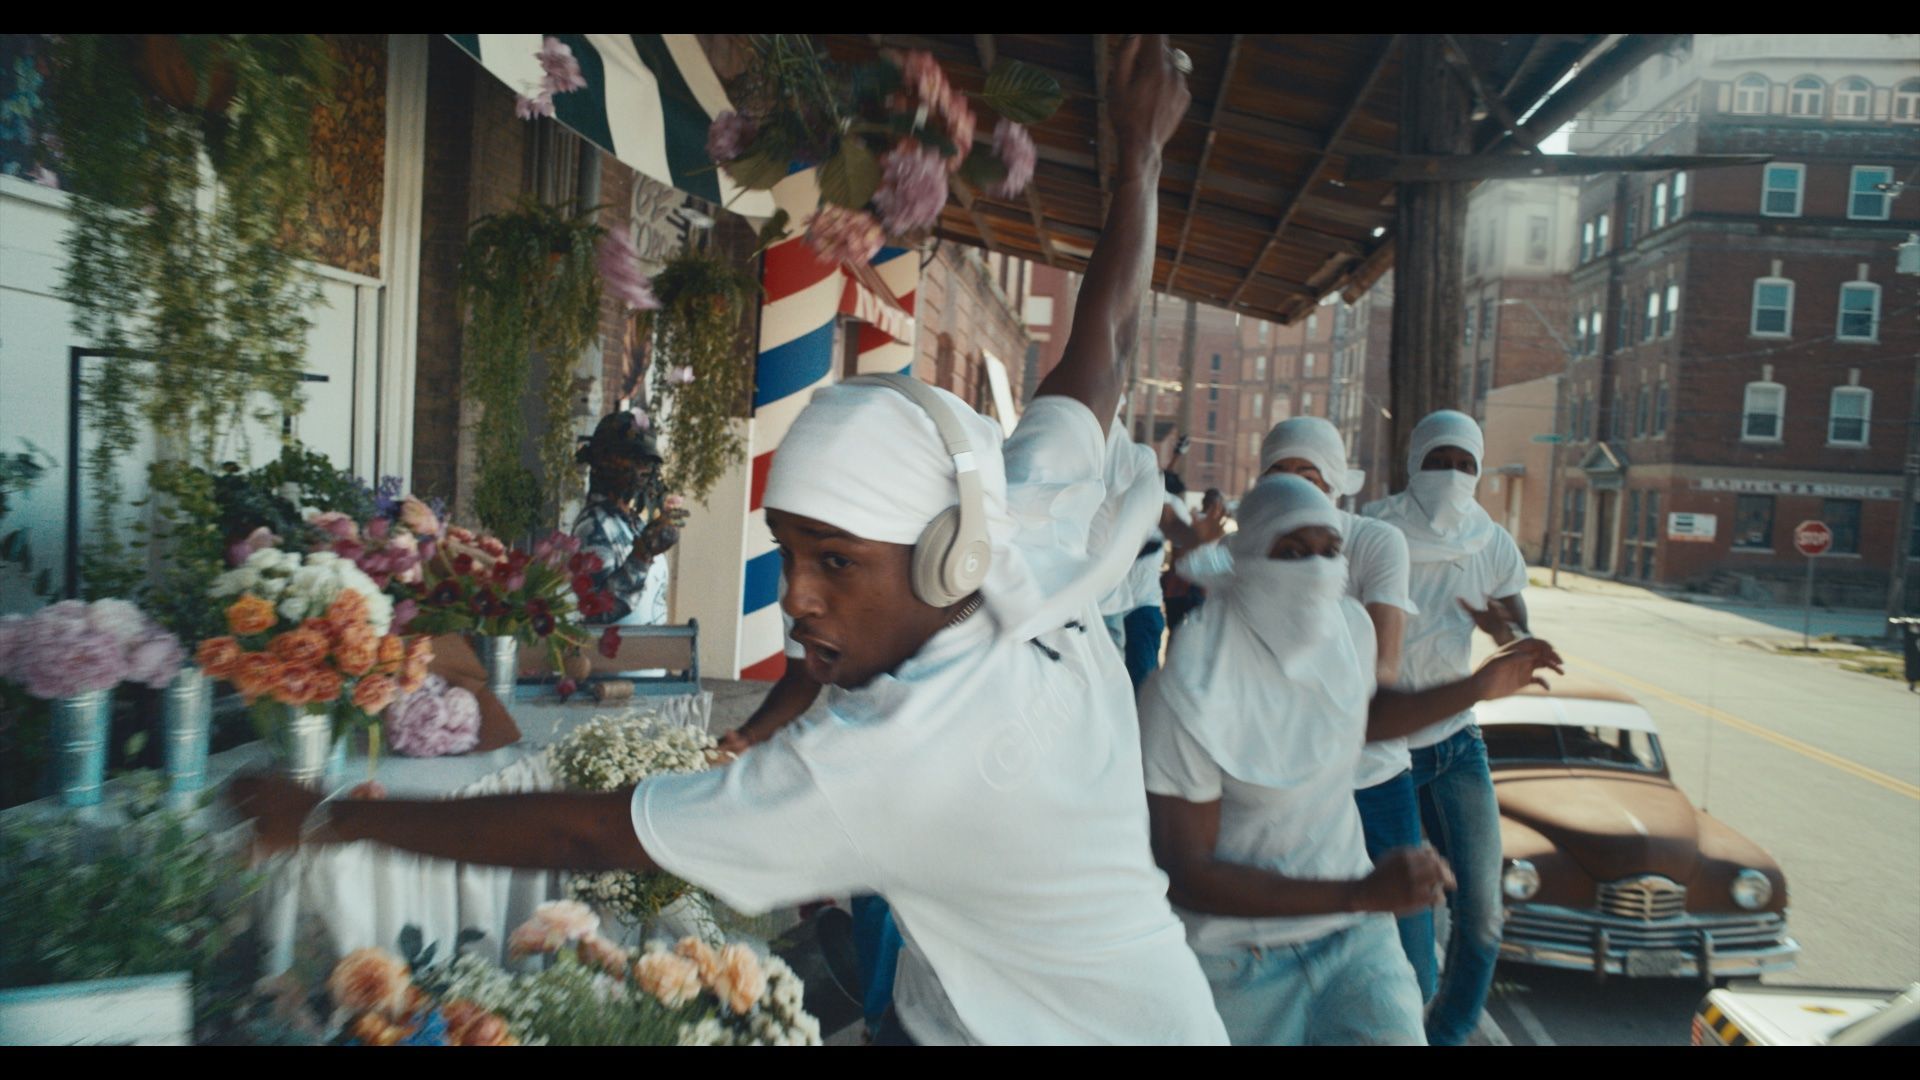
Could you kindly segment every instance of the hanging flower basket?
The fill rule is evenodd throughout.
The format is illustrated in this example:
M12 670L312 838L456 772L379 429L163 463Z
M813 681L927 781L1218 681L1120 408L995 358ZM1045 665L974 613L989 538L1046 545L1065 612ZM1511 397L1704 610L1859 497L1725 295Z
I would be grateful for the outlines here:
M232 62L222 59L217 48L213 53L214 60L207 75L208 91L204 104L200 102L201 77L189 58L179 36L174 34L139 34L136 67L146 85L160 100L177 109L223 114L234 99L237 87L237 78Z

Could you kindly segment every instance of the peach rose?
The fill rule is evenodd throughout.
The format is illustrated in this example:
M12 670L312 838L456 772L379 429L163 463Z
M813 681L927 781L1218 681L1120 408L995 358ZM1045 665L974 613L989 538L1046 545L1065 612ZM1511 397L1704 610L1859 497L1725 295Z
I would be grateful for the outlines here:
M767 990L767 977L757 957L750 948L741 944L729 944L719 951L716 973L710 984L716 996L736 1015L742 1015L750 1011Z
M398 635L388 635L379 639L377 647L377 664L382 674L391 674L398 669L406 657L407 651L406 642Z
M430 663L434 655L432 639L424 635L416 635L406 640L406 658L411 661L417 661L422 664Z
M221 636L207 639L201 642L196 653L196 661L209 676L219 679L228 678L233 672L242 654L242 650L235 638L231 636Z
M411 982L408 966L402 959L381 948L362 948L349 953L337 963L327 982L329 994L337 1007L356 1013L369 1012L391 1017L400 1016L409 1005Z
M328 654L330 646L325 633L304 628L286 632L269 641L269 651L282 662L293 665L309 665L317 663Z
M343 590L332 602L327 609L324 621L336 628L367 623L369 616L369 606L364 596L354 589L349 588Z
M276 682L282 665L266 652L251 652L242 654L235 661L230 679L250 702L257 697L270 691Z
M616 978L624 979L628 972L630 957L627 951L595 933L579 940L578 957L584 964L602 969L608 974Z
M380 713L393 701L397 693L397 689L392 679L381 675L367 675L359 680L354 689L352 699L356 707L371 715Z
M336 647L335 662L342 672L350 676L363 676L372 671L378 661L377 646L372 641L361 643L345 643Z
M344 684L343 679L338 673L323 667L317 667L310 670L307 680L308 703L330 703L339 700Z
M416 536L425 537L437 536L440 531L440 522L428 505L410 494L402 503L400 515L402 524Z
M642 990L656 998L668 1008L676 1008L697 998L702 988L700 969L694 961L676 953L660 952L649 952L640 957L633 965L634 976Z
M689 936L681 940L675 948L674 953L689 960L696 965L700 978L704 984L711 985L719 970L718 956L712 948L700 939Z
M248 635L266 632L276 625L278 618L274 605L267 600L249 593L244 595L227 609L226 616L230 629L236 635Z
M441 1005L441 1012L446 1023L448 1043L457 1046L509 1046L515 1044L504 1019L472 1002L464 1000L452 1000Z
M313 702L311 683L312 669L304 666L278 663L269 673L265 691L281 704L299 707Z

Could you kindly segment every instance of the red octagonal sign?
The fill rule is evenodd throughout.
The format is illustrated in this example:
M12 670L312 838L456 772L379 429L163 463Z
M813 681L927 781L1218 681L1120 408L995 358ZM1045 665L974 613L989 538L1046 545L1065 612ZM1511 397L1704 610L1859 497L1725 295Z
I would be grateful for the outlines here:
M1801 523L1795 527L1793 536L1796 549L1802 554L1810 557L1823 554L1829 550L1833 541L1832 531L1825 523L1815 520L1809 520Z

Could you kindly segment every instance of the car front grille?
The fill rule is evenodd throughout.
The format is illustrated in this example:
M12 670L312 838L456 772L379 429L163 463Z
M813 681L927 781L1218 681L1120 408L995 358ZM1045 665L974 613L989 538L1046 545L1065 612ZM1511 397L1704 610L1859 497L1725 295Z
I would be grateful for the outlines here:
M1596 906L1601 912L1621 918L1653 921L1684 915L1686 903L1686 887L1656 874L1598 885Z
M1597 930L1605 928L1610 949L1698 948L1702 930L1709 932L1716 953L1770 947L1786 938L1785 918L1778 913L1675 917L1657 923L1545 906L1514 904L1508 907L1504 935L1509 942L1547 947L1561 946L1588 949L1594 946Z

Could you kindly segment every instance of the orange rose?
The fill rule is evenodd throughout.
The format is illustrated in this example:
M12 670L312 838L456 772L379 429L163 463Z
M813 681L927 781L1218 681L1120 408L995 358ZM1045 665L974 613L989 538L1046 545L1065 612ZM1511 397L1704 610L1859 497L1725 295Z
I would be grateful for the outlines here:
M273 603L249 593L244 595L226 610L226 615L230 629L237 635L259 634L271 629L279 621Z
M428 672L425 666L409 663L403 667L396 680L399 690L404 693L413 693L421 689L424 685L428 676Z
M243 652L234 636L224 636L207 639L199 644L195 660L209 676L218 679L226 679L231 675Z
M441 1011L446 1022L448 1042L457 1046L505 1046L514 1044L504 1019L469 1000L455 1000L442 1004Z
M338 628L366 623L370 614L368 604L364 596L356 590L349 588L342 591L328 607L325 617L326 622Z
M336 648L335 659L342 672L350 676L362 676L368 674L374 667L377 661L377 648L371 641L342 643Z
M235 662L230 679L250 703L256 698L271 691L278 680L282 665L266 652L243 653Z
M350 1011L371 1013L396 1018L408 1007L412 985L408 966L404 961L382 948L362 948L349 953L337 963L328 980L328 990L336 1006Z
M424 635L416 635L406 640L406 656L409 661L417 661L423 665L430 662L434 655L431 639Z
M294 665L311 665L323 659L329 651L329 643L325 634L311 629L302 629L289 631L275 637L269 644L269 649L275 657L286 663Z
M312 701L309 683L313 672L310 667L275 662L277 666L271 671L266 689L276 701L289 706L304 706Z
M339 674L325 667L312 668L307 680L308 703L331 703L340 698L343 687L343 680Z
M378 641L377 665L382 674L390 674L397 670L406 657L406 642L397 635L387 635Z
M360 680L354 689L352 699L355 706L370 715L378 714L392 702L397 692L394 681L386 676L380 675L368 675Z

